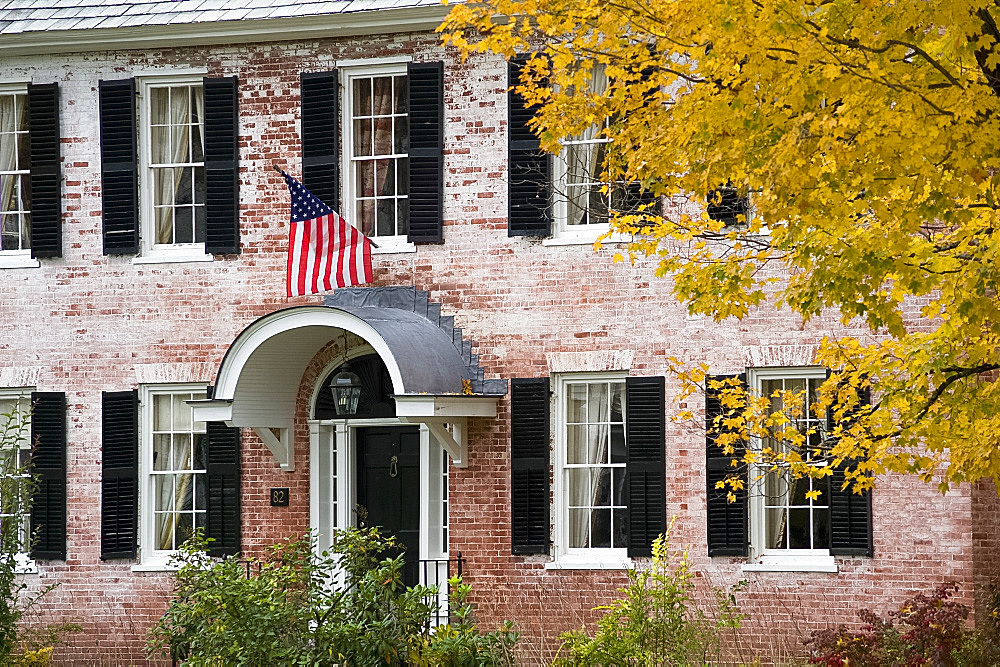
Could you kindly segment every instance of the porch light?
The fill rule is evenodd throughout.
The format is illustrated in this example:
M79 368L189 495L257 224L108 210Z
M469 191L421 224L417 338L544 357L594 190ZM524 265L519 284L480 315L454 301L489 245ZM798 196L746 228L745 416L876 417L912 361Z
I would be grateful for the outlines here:
M336 414L340 416L348 416L356 414L361 390L361 384L360 379L357 375L350 371L349 366L345 363L340 372L331 379L331 389L333 396Z

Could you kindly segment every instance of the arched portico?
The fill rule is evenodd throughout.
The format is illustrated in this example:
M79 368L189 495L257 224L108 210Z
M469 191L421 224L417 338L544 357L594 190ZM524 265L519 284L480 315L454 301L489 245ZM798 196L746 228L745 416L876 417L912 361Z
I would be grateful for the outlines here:
M276 311L250 324L231 344L219 368L211 398L192 402L195 419L251 428L272 451L283 469L294 470L292 430L298 388L309 361L325 346L347 331L362 339L382 360L391 378L396 406L396 416L405 421L423 423L452 456L454 466L467 465L464 429L466 417L495 417L498 394L473 393L468 361L459 350L464 344L422 315L402 308L373 306L299 306Z

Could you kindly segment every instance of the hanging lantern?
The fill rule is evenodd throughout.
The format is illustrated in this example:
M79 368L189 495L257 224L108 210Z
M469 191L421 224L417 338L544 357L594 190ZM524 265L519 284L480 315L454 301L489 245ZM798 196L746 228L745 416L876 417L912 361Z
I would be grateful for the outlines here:
M360 378L350 370L349 366L346 362L342 367L341 371L334 376L331 381L331 389L333 396L336 414L340 416L350 416L356 414L361 392L361 385Z

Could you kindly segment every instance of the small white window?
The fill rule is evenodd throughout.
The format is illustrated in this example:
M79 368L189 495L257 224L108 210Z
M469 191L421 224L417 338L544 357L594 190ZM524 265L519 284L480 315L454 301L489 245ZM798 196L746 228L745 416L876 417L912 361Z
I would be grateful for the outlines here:
M3 492L0 496L0 522L16 522L18 550L16 557L18 565L16 570L24 573L37 571L29 555L31 543L28 485L30 478L27 468L30 463L30 389L25 389L0 390L0 431L3 435L4 448L0 450L0 474L3 478Z
M406 241L409 222L409 165L408 154L409 138L408 81L405 65L394 64L351 68L345 68L343 115L345 166L343 217L367 236L378 241L380 252L413 249Z
M205 258L206 228L204 142L204 101L201 77L154 77L140 80L139 110L141 210L141 235L144 255L165 258Z
M623 374L561 375L556 382L555 515L556 566L620 567L627 562L628 508L625 493L626 451L625 428L625 379Z
M602 132L606 123L595 124L579 135L565 140L562 151L554 160L553 164L555 237L565 240L578 240L582 242L592 242L600 235L608 231L612 189L609 183L601 179L609 140ZM607 89L608 82L603 66L597 65L593 71L590 86L592 92L599 94Z
M141 389L141 461L143 480L140 502L142 539L141 548L143 564L167 563L169 557L198 528L204 528L207 511L207 439L205 422L193 421L191 407L185 402L206 398L205 386L197 385L147 386Z
M836 569L830 553L830 478L815 479L808 477L795 478L782 466L758 465L750 469L750 522L752 554L760 564L777 569ZM808 435L808 442L817 446L827 429L826 415L814 411L820 385L826 380L826 370L821 368L781 368L777 369L752 369L749 374L751 392L770 399L770 412L785 411L792 419L791 426ZM751 443L756 449L769 448L778 453L787 452L787 445L776 438L762 438ZM781 397L781 392L793 392L801 397L802 404L790 414ZM809 453L807 448L803 455L808 461ZM817 491L820 495L814 498L812 493ZM825 465L824 461L814 465Z
M27 91L25 86L0 86L0 253L7 256L16 255L30 256L31 240L31 212L29 127L28 116Z

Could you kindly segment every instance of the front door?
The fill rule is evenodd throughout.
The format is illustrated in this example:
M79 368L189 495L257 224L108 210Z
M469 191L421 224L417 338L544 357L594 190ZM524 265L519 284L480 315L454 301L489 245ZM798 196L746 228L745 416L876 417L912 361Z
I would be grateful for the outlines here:
M373 427L357 429L358 488L357 500L367 511L366 525L380 527L384 534L394 535L405 547L403 575L404 584L410 586L418 583L419 534L420 518L420 482L419 478L420 444L419 427Z

